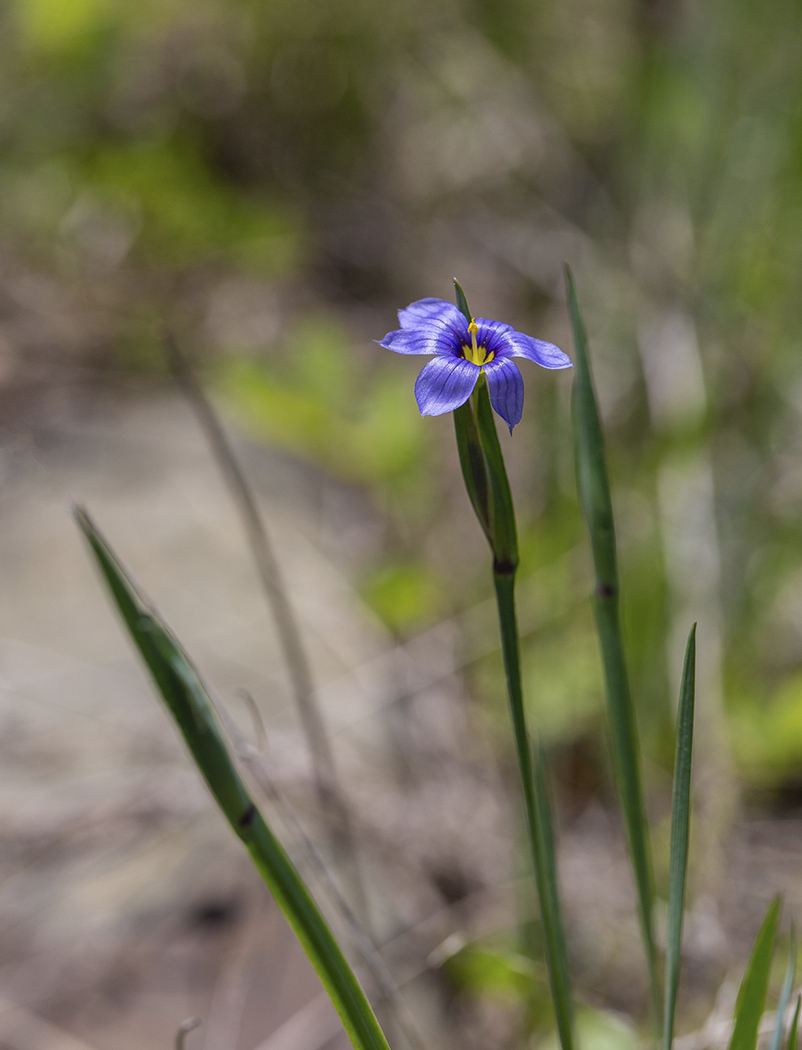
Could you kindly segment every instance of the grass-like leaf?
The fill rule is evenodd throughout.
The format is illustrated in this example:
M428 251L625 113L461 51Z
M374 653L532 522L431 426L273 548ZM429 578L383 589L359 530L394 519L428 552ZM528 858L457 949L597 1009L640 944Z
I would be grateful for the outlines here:
M686 648L678 711L671 828L664 1015L663 1050L670 1050L672 1044L680 965L690 821L691 780L695 697L696 624L690 632Z
M647 961L654 1020L658 1025L660 1016L660 990L653 922L654 889L650 845L644 807L637 736L619 617L619 587L614 522L601 425L594 389L586 334L571 272L567 268L568 301L576 352L572 407L577 483L581 506L589 531L596 576L594 609L605 675L607 702L615 773L636 885L641 929Z
M513 575L518 565L517 533L513 502L485 377L481 376L470 399L454 411L455 433L462 472L469 498L493 552L494 570L500 566ZM459 282L454 278L457 306L470 323L471 315L465 294Z
M249 851L254 864L297 935L325 987L356 1050L389 1050L387 1042L363 991L319 909L283 847L262 818L236 768L219 727L211 699L183 649L155 613L144 602L123 568L84 510L76 509L76 520L82 529L129 633L142 656L167 707L174 718L199 769L228 822Z
M490 486L491 534L491 543L494 559L494 570L514 572L518 564L518 551L516 521L511 492L497 433L495 419L489 396L488 387L485 377L481 376L471 400L475 406L477 427L485 459Z
M789 1033L788 1041L786 1045L786 1050L797 1050L798 1044L798 1030L800 1011L800 1006L802 1002L802 996L798 995Z
M769 1050L780 1050L782 1042L785 1015L789 1004L795 978L797 953L795 928L792 923L790 933L788 965L777 1009L776 1019Z
M776 897L769 908L754 945L746 971L739 990L736 1006L734 1027L728 1050L755 1050L757 1043L759 1025L765 1006L775 937L781 901Z
M458 280L454 277L455 294L457 307L469 323L472 321L472 317L463 288Z
M480 439L472 401L470 399L453 412L456 439L460 464L467 492L475 513L492 548L493 541L490 487L485 456Z

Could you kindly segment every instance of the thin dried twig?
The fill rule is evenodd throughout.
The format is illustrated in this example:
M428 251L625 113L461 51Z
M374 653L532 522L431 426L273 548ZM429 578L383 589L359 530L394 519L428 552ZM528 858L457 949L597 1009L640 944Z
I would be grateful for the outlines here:
M263 927L256 912L258 904L248 901L248 920L236 924L224 955L207 1010L206 1028L203 1050L227 1050L238 1045L247 998L251 987L255 949L263 935Z
M175 1050L184 1050L186 1038L189 1032L203 1024L201 1018L193 1016L184 1020L179 1026L176 1033L175 1042Z
M324 860L266 770L261 754L243 736L224 708L218 702L216 706L237 758L246 766L258 787L280 816L290 833L300 846L307 862L340 918L354 947L361 957L379 992L393 1011L393 1018L404 1035L412 1050L428 1050L426 1043L378 948L372 939L364 930L357 916L339 889Z
M370 926L367 894L359 862L350 804L339 780L333 752L316 695L311 668L292 606L289 600L278 562L257 504L231 445L218 418L172 332L165 330L165 345L169 364L178 385L196 415L241 521L284 655L295 701L312 760L315 788L323 811L327 815L335 857L347 863L360 917L366 928Z
M94 1046L39 1016L25 1006L9 1000L0 999L0 1043L4 1047L12 1047L16 1050L95 1050Z
M257 1046L255 1050L295 1050L299 1047L303 1047L307 1050L317 1050L329 1043L340 1030L340 1023L325 993L321 993L298 1010Z

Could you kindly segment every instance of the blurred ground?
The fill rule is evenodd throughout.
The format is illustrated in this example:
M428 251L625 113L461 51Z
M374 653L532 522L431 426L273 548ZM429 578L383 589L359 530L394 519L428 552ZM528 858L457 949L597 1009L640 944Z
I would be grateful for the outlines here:
M197 1014L205 1023L188 1045L273 1050L315 1048L339 1039L337 1022L296 943L206 795L120 630L68 513L70 498L86 505L186 645L244 735L256 741L261 731L240 691L247 688L267 729L266 769L325 853L310 786L308 760L291 705L280 655L235 517L187 405L174 394L126 396L106 394L81 397L30 443L8 441L4 454L0 668L2 672L2 929L0 1038L12 1050L168 1046L181 1020ZM376 523L356 495L286 456L240 443L292 587L342 772L355 808L377 939L434 1044L507 1046L521 1019L506 995L470 999L471 976L446 969L463 943L497 944L532 899L517 879L503 772L485 738L483 714L468 698L461 680L465 640L491 611L483 605L398 647L349 585L348 572ZM643 991L628 875L616 824L592 799L567 818L561 858L577 967L590 1002L640 1012ZM796 872L802 851L796 819L742 818L723 845L727 878L697 898L687 930L690 1017L703 1021L718 980L746 948L770 892L784 890L790 912L802 904ZM303 866L304 853L281 812L275 816Z
M281 660L239 530L190 412L175 396L133 401L92 399L31 446L8 445L3 495L3 857L3 1034L15 1046L19 1006L26 1005L95 1045L135 1046L170 1040L182 1018L196 1012L207 1020L206 1045L232 1045L241 1026L243 1046L251 1046L320 992L306 962L206 796L122 636L70 520L68 499L85 502L127 559L249 738L254 736L253 719L237 690L249 690L268 729L270 776L309 810L308 761L290 706ZM423 700L457 640L448 627L417 650L414 674L389 652L387 635L359 602L343 574L344 559L369 524L359 504L291 461L262 453L257 460L261 491L310 649L338 754L367 826L375 831L375 851L398 849L397 837L415 838L417 857L395 857L398 898L381 902L384 927L395 932L445 903L423 871L425 862L447 883L453 865L456 898L467 892L459 883L460 812L486 828L485 844L496 839L497 797L478 783L467 785L478 806L443 769L409 785L410 813L391 811L393 749L381 705L397 701L403 680L412 683L408 706ZM453 706L455 686L438 685L435 702L440 710L425 717L429 740L412 765L431 764L438 748L452 752L462 721ZM451 798L445 826L431 825L427 791ZM507 863L500 844L480 865L498 882ZM320 1010L310 1016L314 1034Z

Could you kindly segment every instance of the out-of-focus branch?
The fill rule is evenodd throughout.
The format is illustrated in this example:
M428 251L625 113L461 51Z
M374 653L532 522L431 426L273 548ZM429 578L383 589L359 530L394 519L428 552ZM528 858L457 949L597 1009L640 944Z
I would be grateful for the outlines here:
M178 1028L175 1039L175 1050L184 1050L187 1036L189 1032L202 1025L202 1020L198 1017L193 1016L188 1018L181 1023Z
M403 1034L411 1050L428 1050L425 1040L379 950L370 935L365 932L358 918L333 879L325 861L307 835L289 804L284 799L266 769L259 751L245 740L233 721L222 706L217 707L237 758L245 765L265 797L272 805L290 833L302 849L307 864L331 902L347 932L348 936L374 981L378 991L392 1010L392 1019Z
M0 1045L18 1050L95 1050L95 1046L40 1017L25 1006L10 1000L0 999Z
M337 859L347 864L361 921L369 926L367 895L358 858L350 805L338 778L334 756L316 695L311 669L293 608L289 600L277 559L255 499L220 421L172 332L165 329L164 342L170 367L180 389L196 415L229 492L245 533L285 659L294 698L311 757L315 789L330 829L333 849Z

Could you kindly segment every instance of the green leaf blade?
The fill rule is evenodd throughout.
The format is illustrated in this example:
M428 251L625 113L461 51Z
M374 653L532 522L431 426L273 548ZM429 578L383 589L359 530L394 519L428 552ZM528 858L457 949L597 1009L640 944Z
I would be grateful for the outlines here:
M566 268L569 310L576 352L574 383L572 397L572 416L577 484L580 502L589 533L595 571L594 611L603 663L614 768L636 888L641 932L647 961L652 1009L655 1027L659 1026L662 1010L654 926L654 886L649 835L644 806L637 733L620 624L618 603L619 587L614 522L600 417L595 394L586 333L578 302L575 285L570 269Z
M798 995L790 1028L789 1033L788 1041L786 1045L786 1050L797 1050L798 1046L798 1031L800 1011L800 1006L802 1003L802 996Z
M681 955L681 943L687 870L690 822L691 784L695 696L696 624L688 636L683 671L678 712L671 828L664 1015L663 1038L663 1050L671 1050L673 1037Z
M476 419L479 437L484 455L490 487L491 543L495 565L494 571L514 572L518 565L518 549L516 519L510 487L501 449L485 376L481 376L471 400L475 403Z
M472 317L465 294L459 281L454 277L455 294L456 298L456 305L468 322L470 324Z
M759 1026L765 1006L773 951L780 906L780 898L775 898L769 908L755 942L745 974L740 987L736 1004L735 1021L733 1032L729 1045L729 1050L756 1050Z
M467 492L473 509L489 543L493 546L490 488L486 460L479 434L472 399L470 399L453 412L456 439L460 464Z
M576 355L572 396L572 419L578 492L584 516L589 530L594 562L598 579L603 585L618 589L617 554L613 509L608 476L603 433L595 392L586 332L578 301L574 280L570 270L566 269L568 289L568 302Z
M125 624L151 674L163 700L174 719L200 771L233 830L246 846L256 867L298 937L332 1001L355 1050L389 1050L386 1039L358 981L313 898L278 839L264 821L237 770L218 724L211 698L183 649L154 612L148 610L116 556L83 510L76 508L75 515Z
M790 936L788 965L778 1005L775 1025L769 1050L780 1050L782 1040L785 1016L790 1000L793 988L796 970L797 952L795 928L792 922Z

